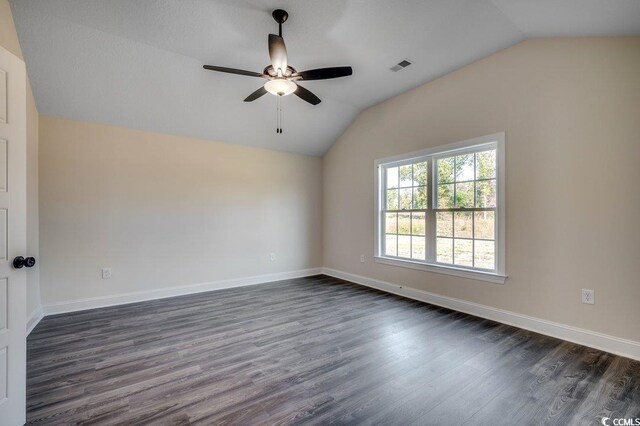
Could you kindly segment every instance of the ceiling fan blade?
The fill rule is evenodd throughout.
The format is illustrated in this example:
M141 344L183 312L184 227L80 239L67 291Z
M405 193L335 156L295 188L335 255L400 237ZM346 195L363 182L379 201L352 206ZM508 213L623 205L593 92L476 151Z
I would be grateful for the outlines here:
M268 40L269 52L270 57L273 68L276 73L280 70L283 75L287 72L287 53L285 44L283 38L277 35L269 34Z
M298 73L295 75L301 77L303 81L315 80L319 80L330 79L348 76L352 75L352 68L349 66L344 66L342 67L333 67L316 69L304 71Z
M227 73L247 76L256 77L264 77L264 75L260 73L231 68L221 67L208 65L204 65L203 68L209 70Z
M303 87L299 85L297 85L297 90L293 93L296 95L300 98L313 105L318 105L321 101L317 96L310 91Z
M263 87L261 87L255 91L246 98L245 97L244 102L251 102L259 98L269 92Z

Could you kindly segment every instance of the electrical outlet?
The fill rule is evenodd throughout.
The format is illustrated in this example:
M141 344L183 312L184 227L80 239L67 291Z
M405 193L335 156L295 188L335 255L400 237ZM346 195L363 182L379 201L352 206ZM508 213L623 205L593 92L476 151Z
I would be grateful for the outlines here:
M112 275L112 273L111 268L103 268L101 272L102 274L102 279L110 279Z
M594 299L594 290L592 289L582 289L581 292L581 300L583 304L594 304L595 300Z
M274 253L270 253L270 261L272 261L272 262L276 260L276 254Z
M363 263L365 262L365 256L366 255L362 254L360 256L360 262Z

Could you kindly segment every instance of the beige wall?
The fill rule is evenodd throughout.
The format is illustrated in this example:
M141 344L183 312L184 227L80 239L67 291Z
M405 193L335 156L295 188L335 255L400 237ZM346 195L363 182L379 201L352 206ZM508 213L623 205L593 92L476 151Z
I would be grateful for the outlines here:
M138 131L40 116L40 157L41 285L43 304L171 287L321 266L322 167L320 158L310 157ZM109 280L101 280L102 267L112 267L113 277ZM271 262L268 255L276 252L276 261Z
M640 166L640 38L532 39L364 111L326 155L321 169L319 159L43 117L40 124L30 87L28 97L28 253L41 258L43 301L48 303L320 266L332 268L621 337L640 341L640 314L636 304L640 297L640 225L636 218L640 207ZM502 131L507 134L507 284L499 285L373 263L373 160L379 158ZM0 0L0 45L22 57L8 2ZM28 275L28 313L40 304L38 269ZM597 302L592 306L579 304L579 288L594 288ZM42 205L42 257L38 252L38 199ZM38 198L38 130L43 140L40 155L42 192ZM100 267L113 267L113 279L100 280ZM277 262L269 262L269 252L277 252ZM359 254L367 254L367 263L359 263Z
M38 114L29 81L27 87L27 208L27 242L28 254L39 259L39 232L38 209ZM23 57L13 19L10 6L7 0L0 0L0 45L23 60ZM27 272L27 314L29 315L40 306L39 267L38 262L35 267Z
M335 269L629 339L640 341L640 220L640 38L537 39L524 42L364 111L324 157L324 266ZM500 285L373 263L374 227L374 159L495 133L506 131L506 189L507 283ZM580 304L580 288L595 288L595 306ZM367 263L359 263L359 254L367 254Z

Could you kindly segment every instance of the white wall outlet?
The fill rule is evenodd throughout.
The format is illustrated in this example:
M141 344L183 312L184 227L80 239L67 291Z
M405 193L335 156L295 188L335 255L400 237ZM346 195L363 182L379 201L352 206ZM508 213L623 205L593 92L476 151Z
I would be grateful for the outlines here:
M581 300L583 304L594 304L594 290L592 289L582 289L581 292Z
M363 263L365 262L365 256L366 255L362 254L360 256L360 262Z
M270 261L272 261L272 262L276 260L276 254L274 253L270 253Z
M102 268L101 272L102 276L102 279L110 279L112 275L112 271L111 268Z

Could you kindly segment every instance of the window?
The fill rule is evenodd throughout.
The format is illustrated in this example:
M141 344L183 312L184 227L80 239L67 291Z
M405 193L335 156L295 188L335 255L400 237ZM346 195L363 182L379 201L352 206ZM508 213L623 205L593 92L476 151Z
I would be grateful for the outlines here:
M386 201L384 221L385 231L385 254L390 256L422 260L426 260L425 248L426 244L426 217L428 194L428 162L420 162L405 165L386 168Z
M380 262L504 283L504 217L503 184L504 134L498 134L402 156L376 161L377 192L376 260Z

